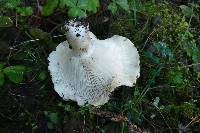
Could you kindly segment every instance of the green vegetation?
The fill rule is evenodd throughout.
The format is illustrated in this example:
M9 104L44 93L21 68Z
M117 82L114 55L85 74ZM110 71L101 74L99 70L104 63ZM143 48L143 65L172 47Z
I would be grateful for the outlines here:
M1 34L0 39L0 131L4 133L15 132L64 132L68 133L73 132L99 132L97 133L118 132L124 133L133 131L145 130L153 132L199 132L200 130L200 58L200 12L200 2L189 2L145 0L113 0L109 2L102 0L33 0L28 1L22 0L0 0L0 30ZM112 35L117 34L127 37L133 42L140 52L141 68L141 75L134 88L128 88L123 86L113 93L110 101L99 109L90 106L86 107L79 107L75 102L69 101L63 101L54 90L49 73L47 69L48 63L47 58L50 52L61 42L65 39L64 33L62 29L63 24L69 19L77 16L83 17L90 23L92 31L100 38L104 38ZM103 18L108 18L105 22Z

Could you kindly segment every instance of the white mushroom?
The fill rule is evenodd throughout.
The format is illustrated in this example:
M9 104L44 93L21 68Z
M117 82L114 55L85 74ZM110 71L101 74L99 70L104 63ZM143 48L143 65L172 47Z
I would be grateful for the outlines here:
M114 35L113 37L103 40L97 39L93 33L89 31L89 27L81 23L83 22L71 21L64 26L68 29L67 36L67 41L62 42L57 46L56 51L54 51L48 56L49 64L48 68L50 71L55 91L65 100L70 100L77 101L78 105L83 105L90 104L95 106L99 106L105 104L109 99L111 92L115 90L115 88L122 85L129 86L133 86L140 74L139 55L137 50L132 42L128 39L124 37L118 35ZM71 44L72 49L68 48Z

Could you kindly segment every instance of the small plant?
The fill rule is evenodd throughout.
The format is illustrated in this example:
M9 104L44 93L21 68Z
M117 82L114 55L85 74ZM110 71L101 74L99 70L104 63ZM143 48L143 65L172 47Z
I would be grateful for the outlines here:
M59 123L59 114L56 112L44 111L45 116L49 119L48 120L47 125L49 129L53 129L56 125L57 124Z
M3 86L5 82L5 74L9 80L15 83L20 83L23 79L23 75L26 70L26 67L24 66L19 66L21 65L15 66L11 66L4 68L4 65L2 64L0 64L0 86Z
M87 12L89 12L96 13L97 11L98 6L99 8L99 0L49 0L44 6L42 10L42 15L47 16L51 15L56 9L58 7L62 9L67 6L68 10L67 12L70 17L75 17L79 16L81 17L85 17L87 16Z
M7 16L3 14L8 14L14 10L15 11L19 14L24 17L27 16L29 16L33 14L33 8L29 6L25 6L25 7L23 6L21 1L19 0L2 0L0 3L1 3L0 14L0 27L8 27L12 26L13 22L11 18L8 16Z
M129 4L127 0L114 0L109 4L108 8L114 15L116 13L119 7L122 9L124 9L126 11L130 11L129 6Z

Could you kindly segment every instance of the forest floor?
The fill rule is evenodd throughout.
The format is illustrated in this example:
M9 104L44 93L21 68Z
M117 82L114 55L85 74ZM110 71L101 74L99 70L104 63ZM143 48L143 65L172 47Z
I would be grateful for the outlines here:
M65 101L54 91L52 82L48 69L48 55L58 44L66 39L61 27L69 18L62 10L58 9L48 16L42 16L38 11L39 7L36 8L33 15L26 17L31 12L28 8L21 11L19 7L15 9L22 15L17 15L11 11L5 11L3 5L0 9L1 10L0 21L0 125L0 133L27 133L31 132L42 133L46 132L63 133L83 132L90 133L101 133L151 132L178 132L182 133L191 132L200 132L200 1L162 1L132 0L129 4L131 10L128 12L120 9L113 15L107 8L103 8L95 14L89 15L86 19L90 24L90 29L99 39L104 39L116 34L129 38L134 43L140 53L141 69L140 77L134 87L130 87L122 86L112 93L111 98L108 103L98 109L90 106L79 107L76 102L70 101ZM2 13L11 17L2 19ZM27 3L32 6L35 3ZM100 4L106 7L105 3ZM114 12L114 7L110 11Z

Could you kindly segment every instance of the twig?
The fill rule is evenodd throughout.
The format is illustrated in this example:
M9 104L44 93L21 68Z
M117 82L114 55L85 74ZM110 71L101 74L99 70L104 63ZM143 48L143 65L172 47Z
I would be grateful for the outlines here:
M16 18L15 22L15 26L18 27L18 17L17 13L14 15L16 15L15 19Z
M40 20L40 11L39 7L40 5L38 0L35 1L37 1L36 8L37 11L35 20L35 24L33 24L37 27L38 27Z
M86 121L86 116L84 115L83 128L83 133L85 133L85 129Z
M156 108L160 114L168 128L169 128L170 132L172 133L172 129L171 128L167 122L165 118L158 107L156 106L154 104L154 108L155 106Z
M0 114L2 117L10 120L13 121L13 119L7 116L0 112Z
M50 32L51 33L53 33L56 29L60 28L63 24L59 24L55 26Z
M32 40L29 40L22 42L17 45L10 47L8 48L12 50L15 49L15 48L23 45L31 42L39 41L41 39L36 39ZM54 38L65 36L65 33L64 35L59 35L51 37Z
M200 121L200 117L198 116L197 116L194 118L184 127L185 129L189 127L190 125Z
M142 49L143 50L146 46L147 42L149 41L151 37L157 30L157 28L154 28L152 32L151 32L146 40Z
M99 110L101 109L94 108L93 110L92 108L92 113L101 117L104 117L110 119L111 121L118 122L123 121L128 123L129 131L132 133L142 133L142 130L136 125L131 122L126 116L120 115L115 114L111 112L105 111Z

